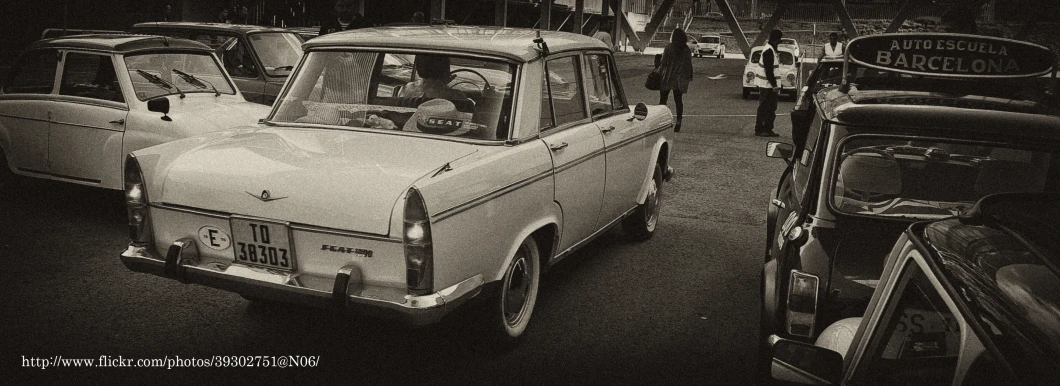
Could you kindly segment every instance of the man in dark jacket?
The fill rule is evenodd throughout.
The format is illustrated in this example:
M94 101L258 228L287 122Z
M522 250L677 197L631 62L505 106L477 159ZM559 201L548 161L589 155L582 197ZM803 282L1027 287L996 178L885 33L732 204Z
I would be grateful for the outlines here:
M759 105L756 118L755 131L755 136L775 137L780 135L773 131L777 104L777 95L780 89L779 81L775 75L775 70L779 64L777 49L783 35L780 30L775 29L769 35L768 44L762 52L759 64L761 68L756 77L755 82L759 90Z
M319 32L318 36L322 36L330 33L365 27L363 17L355 11L354 0L336 0L334 8L335 13L335 17L329 20L324 21Z

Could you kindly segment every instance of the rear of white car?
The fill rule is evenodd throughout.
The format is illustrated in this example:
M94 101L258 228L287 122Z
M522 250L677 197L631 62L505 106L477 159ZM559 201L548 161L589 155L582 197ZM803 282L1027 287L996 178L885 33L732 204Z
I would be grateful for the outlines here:
M781 88L780 92L786 94L793 96L797 95L800 83L798 66L796 61L796 57L790 49L782 46L775 50L779 53L780 61L779 66L775 69L774 74ZM752 50L752 54L745 66L744 73L742 77L743 95L743 99L748 99L752 93L758 92L758 88L755 83L755 77L765 74L759 62L764 47L757 47Z

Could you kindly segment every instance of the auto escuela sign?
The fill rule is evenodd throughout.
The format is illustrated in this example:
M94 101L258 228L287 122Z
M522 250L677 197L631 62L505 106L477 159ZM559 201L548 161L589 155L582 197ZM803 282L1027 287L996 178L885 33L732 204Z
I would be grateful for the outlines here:
M1004 78L1041 76L1053 70L1054 54L1046 47L1019 41L990 37L956 34L930 34L883 34L857 38L849 43L847 50L849 60L868 67L918 75L954 77L991 77Z

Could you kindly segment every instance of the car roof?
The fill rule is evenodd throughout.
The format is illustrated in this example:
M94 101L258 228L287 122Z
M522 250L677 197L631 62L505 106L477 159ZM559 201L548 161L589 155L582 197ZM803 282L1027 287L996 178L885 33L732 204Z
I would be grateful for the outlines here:
M237 32L243 34L257 32L282 32L295 33L295 32L285 28L238 24L196 22L146 22L133 25L133 29L150 28L181 29L187 29L217 31Z
M860 127L870 127L875 131L886 130L897 132L947 132L958 135L995 136L1031 138L1060 141L1060 118L1057 114L1057 107L1034 101L964 94L949 94L931 91L891 90L862 90L852 89L844 93L839 85L820 90L815 96L818 108L824 119L839 124L852 127L855 131Z
M213 52L207 45L191 40L158 36L134 34L88 34L84 35L76 35L40 40L31 45L29 49L82 49L104 51L118 53L124 53L147 50L189 50Z
M1060 310L1060 254L1060 226L1055 220L1060 214L1060 193L1030 194L990 195L959 218L953 218L911 227L911 233L922 240L939 271L958 293L955 300L963 300L971 314L967 319L971 323L985 323L981 329L1019 376L1025 376L1037 382L1047 380L1044 384L1057 384L1060 378L1060 319L1056 318ZM994 208L980 210L988 200Z
M606 50L607 46L599 40L584 35L554 31L541 31L529 29L465 26L392 26L352 30L333 33L312 39L303 44L304 50L333 47L395 47L417 49L429 49L501 56L515 61L526 62L539 58L540 54L534 39L540 35L552 53L575 50L592 49Z

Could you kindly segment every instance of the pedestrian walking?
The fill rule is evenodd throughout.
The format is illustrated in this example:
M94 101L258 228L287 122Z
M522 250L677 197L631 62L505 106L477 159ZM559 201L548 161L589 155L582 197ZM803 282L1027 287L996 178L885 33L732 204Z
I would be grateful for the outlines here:
M779 29L774 29L769 36L768 43L760 56L759 63L759 70L756 74L755 83L759 90L759 105L756 118L755 131L756 136L773 137L780 136L773 131L777 104L777 98L780 87L779 82L775 75L775 69L779 67L779 60L777 60L776 49L782 38L783 34Z
M660 75L660 105L666 105L669 93L673 92L676 109L676 117L675 132L679 132L682 124L683 110L683 104L682 95L687 93L689 84L693 77L692 60L692 54L687 44L688 40L685 31L679 28L675 28L671 35L670 43L665 47L661 60L656 70Z

